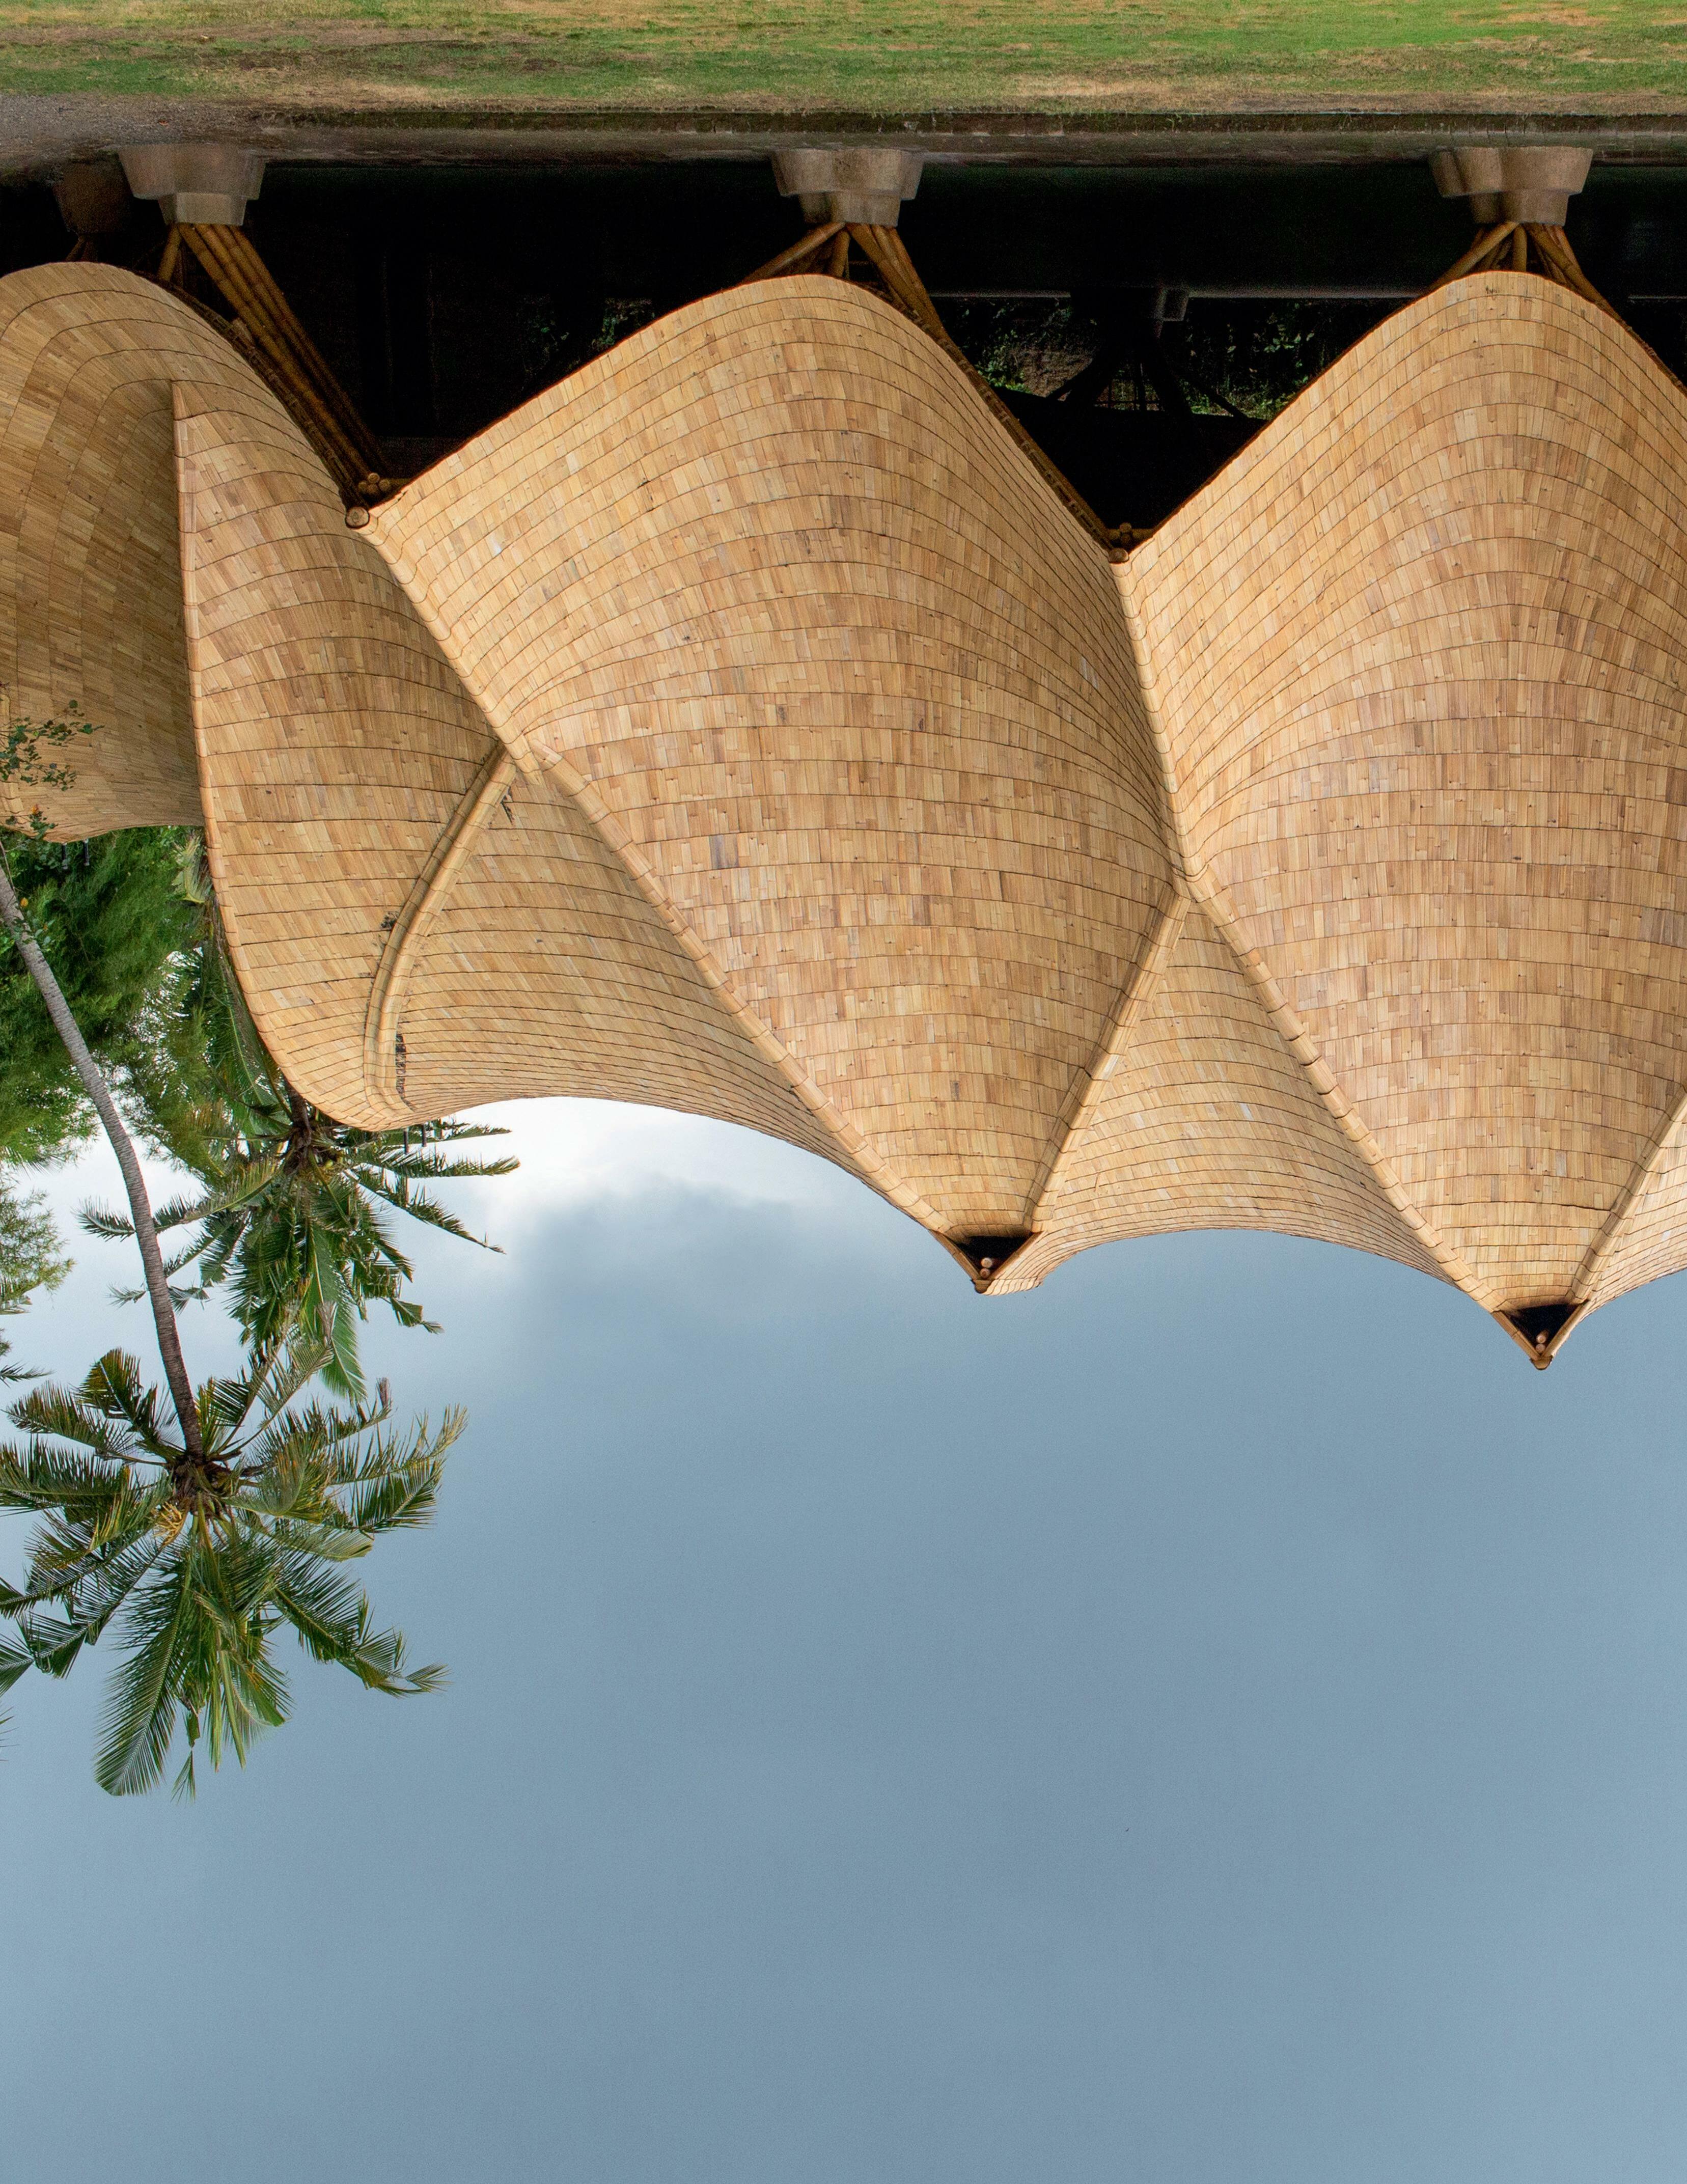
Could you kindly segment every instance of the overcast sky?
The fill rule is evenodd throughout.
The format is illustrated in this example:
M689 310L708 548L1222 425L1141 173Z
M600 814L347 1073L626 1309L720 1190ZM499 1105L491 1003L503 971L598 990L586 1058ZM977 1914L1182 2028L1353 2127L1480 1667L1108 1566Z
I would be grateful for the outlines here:
M1072 1262L1033 1295L983 1301L920 1230L823 1164L725 1127L560 1102L516 1110L525 1175L472 1194L508 1256L426 1250L421 1291L446 1333L372 1337L405 1407L470 1407L436 1529L365 1563L377 1607L454 1675L445 1696L391 1702L298 1658L296 1722L182 1806L104 1797L90 1775L101 1653L66 1684L19 1687L0 1779L13 1880L0 1906L0 2166L8 2176L217 2184L1679 2184L1687 2137L1687 1288L1678 1277L1606 1310L1539 1376L1471 1303L1417 1275L1331 1247L1266 1238L1189 1237L1115 1246ZM103 1301L121 1253L83 1242L71 1287L11 1332L25 1360L78 1371L135 1318ZM218 1354L203 1313L187 1325L200 1369ZM103 1162L61 1191L114 1191Z

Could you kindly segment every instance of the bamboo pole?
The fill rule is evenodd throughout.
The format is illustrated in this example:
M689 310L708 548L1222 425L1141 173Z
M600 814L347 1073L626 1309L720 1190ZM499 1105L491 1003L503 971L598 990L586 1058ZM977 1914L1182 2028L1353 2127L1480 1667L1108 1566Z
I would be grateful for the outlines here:
M1563 284L1622 322L1621 314L1590 282L1580 267L1563 229L1554 226L1531 226L1529 235L1543 260L1558 274Z
M351 443L370 458L368 468L378 468L379 450L357 410L243 231L227 227L215 232L226 265L238 276L253 304L292 354Z
M1479 233L1471 246L1450 269L1430 285L1426 292L1432 292L1457 279L1480 269L1496 248L1506 241L1519 224L1514 221L1506 221L1486 229Z
M939 315L899 231L893 228L880 228L876 231L889 263L894 267L921 323L930 331L941 337L946 333Z
M237 316L225 325L226 334L257 365L324 460L345 497L353 497L366 476L363 451L349 442L321 403L285 344L272 338L264 340L243 316Z
M745 276L736 286L794 273L829 243L844 228L842 221L832 221L809 229L805 235Z
M903 265L885 240L890 231L877 226L851 225L849 236L860 245L877 271L893 300L928 332L942 339L944 332L916 274L910 282Z
M1071 512L1097 542L1111 550L1117 543L1116 536L1048 455L1002 398L948 334L899 235L880 227L851 225L847 233L861 246L877 270L894 303L963 369L996 419Z
M354 485L380 468L380 450L373 437L242 231L231 228L187 226L182 229L184 238L208 273L251 330L253 338L310 403L335 443L345 450L346 483Z
M378 467L378 449L356 408L293 309L289 300L243 230L231 227L222 230L220 238L229 261L237 266L273 323L297 355L352 439L366 443L374 460L370 467Z
M246 253L231 252L225 241L238 231L184 225L180 231L183 240L237 314L235 324L269 362L287 404L327 460L347 498L354 497L367 476L380 471L380 449L302 327L298 342L273 307L274 282L253 279L251 263L264 270L248 242ZM338 401L327 399L322 382L331 383Z

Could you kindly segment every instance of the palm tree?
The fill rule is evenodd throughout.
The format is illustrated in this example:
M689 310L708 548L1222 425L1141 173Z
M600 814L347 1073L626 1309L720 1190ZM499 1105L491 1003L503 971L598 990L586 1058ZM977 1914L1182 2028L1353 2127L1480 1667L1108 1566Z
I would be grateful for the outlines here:
M125 1652L109 1689L96 1763L96 1780L113 1795L146 1791L159 1780L184 1714L187 1747L175 1793L193 1795L195 1756L202 1735L214 1767L229 1751L243 1764L254 1735L287 1719L290 1693L271 1648L285 1625L314 1658L344 1667L370 1689L404 1696L437 1689L444 1677L438 1666L407 1669L402 1634L372 1628L367 1597L338 1566L368 1552L376 1535L430 1520L446 1452L465 1422L454 1409L431 1434L425 1418L404 1435L387 1430L391 1407L384 1382L375 1402L347 1410L296 1401L320 1358L298 1349L253 1362L242 1378L208 1379L196 1395L201 1443L190 1450L134 1358L115 1350L99 1360L78 1389L37 1388L12 1405L9 1415L28 1440L0 1448L0 1508L41 1516L21 1589L0 1585L0 1613L14 1624L19 1643L0 1642L0 1691L31 1667L62 1677L114 1620Z
M175 1034L161 1042L167 1059L142 1083L131 1067L131 1080L157 1144L197 1178L202 1190L159 1209L157 1228L198 1228L199 1234L167 1267L171 1277L195 1268L198 1285L175 1292L178 1303L229 1282L233 1317L257 1354L268 1354L296 1333L323 1357L324 1383L333 1394L359 1402L366 1393L357 1334L371 1303L385 1303L402 1325L438 1331L404 1289L414 1271L382 1215L383 1206L489 1251L500 1248L474 1234L426 1189L433 1181L501 1176L515 1171L516 1159L460 1158L450 1148L506 1134L501 1128L452 1119L371 1133L338 1123L290 1085L263 1046L233 974L197 836L183 854L182 891L203 907L203 936L177 1006ZM97 1206L83 1210L84 1224L100 1235L131 1234L132 1223Z
M343 1665L370 1687L404 1696L438 1687L440 1668L406 1671L402 1635L371 1628L366 1596L333 1566L366 1553L377 1533L428 1521L445 1455L465 1420L453 1410L433 1435L423 1418L406 1438L389 1434L387 1389L348 1411L293 1402L326 1356L301 1332L298 1312L282 1316L242 1378L191 1384L181 1349L175 1302L134 1142L19 901L0 839L0 921L22 958L119 1161L138 1247L175 1427L133 1358L112 1351L74 1391L36 1388L10 1408L28 1443L0 1449L0 1508L41 1515L23 1588L0 1584L0 1615L15 1624L19 1643L0 1640L0 1694L31 1667L63 1676L115 1616L130 1646L111 1689L95 1773L114 1795L148 1789L159 1780L184 1710L189 1748L175 1789L191 1796L202 1729L214 1766L228 1748L243 1762L253 1735L287 1719L287 1686L270 1652L284 1624L315 1657ZM0 740L0 783L66 787L70 768L41 755L92 730L75 722L14 724ZM49 831L38 808L28 829L39 840Z
M174 1291L178 1304L229 1282L231 1312L246 1340L259 1355L271 1352L293 1332L321 1357L324 1383L335 1395L361 1401L365 1392L357 1332L371 1303L386 1303L401 1325L439 1331L404 1287L415 1270L381 1215L383 1206L487 1250L501 1248L474 1234L424 1187L433 1180L505 1175L518 1162L454 1158L448 1149L459 1143L505 1134L497 1127L448 1120L402 1130L368 1132L338 1123L267 1069L227 1095L221 1129L198 1152L184 1147L203 1190L161 1206L154 1217L159 1232L196 1225L200 1234L167 1265L171 1278L194 1268L198 1286ZM129 1235L133 1223L120 1214L91 1205L81 1215L93 1234Z

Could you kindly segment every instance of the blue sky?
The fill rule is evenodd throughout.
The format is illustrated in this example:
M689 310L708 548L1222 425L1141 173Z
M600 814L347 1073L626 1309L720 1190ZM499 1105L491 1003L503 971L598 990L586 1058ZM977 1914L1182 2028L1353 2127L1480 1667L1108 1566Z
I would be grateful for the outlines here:
M446 1696L395 1704L300 1659L296 1722L184 1807L104 1798L90 1777L98 1655L68 1685L20 1688L0 1774L14 1875L0 1911L8 2025L0 2074L8 2173L270 2184L309 2176L413 2184L554 2177L587 2184L1113 2184L1678 2183L1687 2118L1687 1491L1682 1281L1663 1283L1598 1315L1542 1376L1465 1300L1383 1262L1292 1240L1196 1235L1092 1252L1027 1298L983 1301L919 1230L823 1164L722 1126L561 1102L513 1110L525 1173L471 1194L507 1256L428 1249L420 1288L445 1334L371 1335L405 1407L470 1407L437 1528L366 1564L377 1605L454 1675ZM133 1319L103 1301L121 1256L88 1242L68 1290L13 1331L20 1357L78 1368ZM58 1192L113 1190L102 1158ZM202 1370L218 1349L202 1316L188 1333Z

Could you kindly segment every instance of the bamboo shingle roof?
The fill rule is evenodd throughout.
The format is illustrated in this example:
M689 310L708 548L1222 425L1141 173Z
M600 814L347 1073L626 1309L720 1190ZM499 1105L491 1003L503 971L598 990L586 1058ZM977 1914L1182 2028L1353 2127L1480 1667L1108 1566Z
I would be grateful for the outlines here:
M1687 396L1608 312L1525 272L1456 279L1389 319L1313 384L1144 543L1112 562L938 343L872 293L817 275L753 282L675 312L513 413L351 526L333 479L276 397L215 330L156 285L86 262L0 280L0 679L14 716L84 708L103 727L53 817L64 834L202 816L238 970L262 1034L300 1089L347 1121L387 1123L518 1095L578 1094L657 1103L746 1123L839 1162L924 1223L988 1290L1025 1289L1090 1244L1192 1226L1280 1229L1382 1253L1461 1287L1545 1362L1582 1312L1687 1262L1687 569L1674 514L1687 488Z

